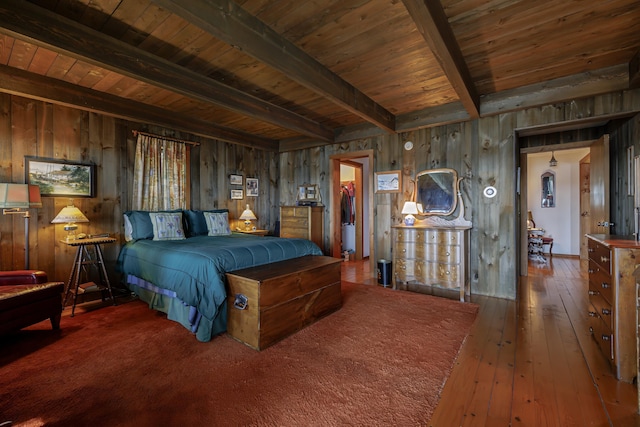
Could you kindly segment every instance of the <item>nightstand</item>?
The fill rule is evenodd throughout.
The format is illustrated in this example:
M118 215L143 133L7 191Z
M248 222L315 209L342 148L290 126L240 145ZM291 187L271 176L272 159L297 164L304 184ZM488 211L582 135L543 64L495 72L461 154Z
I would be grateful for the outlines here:
M254 230L242 230L239 229L235 230L235 231L246 234L250 234L254 235L263 236L267 235L269 232L269 230L262 230L258 229Z
M106 237L97 237L93 238L77 239L71 241L61 240L60 242L70 246L77 247L76 253L70 275L63 303L63 310L66 305L68 299L73 291L73 303L71 316L73 318L78 294L88 291L94 288L101 291L108 291L109 295L114 305L116 305L111 285L109 281L105 266L101 245L115 242L116 238ZM91 265L97 265L99 275L100 283L96 284L91 282L80 284L80 275L82 270ZM87 248L93 246L93 256Z

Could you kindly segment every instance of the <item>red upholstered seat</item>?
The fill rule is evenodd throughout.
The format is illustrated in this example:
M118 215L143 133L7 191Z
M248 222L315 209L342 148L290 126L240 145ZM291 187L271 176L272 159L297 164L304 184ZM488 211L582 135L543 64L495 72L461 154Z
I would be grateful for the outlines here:
M59 329L62 308L62 295L64 288L64 282L48 282L46 273L38 270L17 270L13 271L0 271L0 334L20 329L49 318L53 329Z

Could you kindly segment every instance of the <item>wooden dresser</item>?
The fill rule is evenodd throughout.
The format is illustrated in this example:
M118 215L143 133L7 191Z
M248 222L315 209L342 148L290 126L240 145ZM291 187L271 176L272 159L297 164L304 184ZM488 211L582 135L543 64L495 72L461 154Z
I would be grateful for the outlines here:
M469 227L437 227L416 225L412 226L398 225L392 227L393 235L392 288L433 294L445 289L459 289L460 300L465 301L465 295L470 295L469 280L468 253Z
M589 328L600 348L611 364L617 379L631 383L637 374L636 317L636 279L633 272L640 261L640 247L633 237L595 234L588 235L589 275Z
M324 218L324 206L280 206L280 237L291 238L302 238L310 240L318 245L324 253L324 232L323 228Z

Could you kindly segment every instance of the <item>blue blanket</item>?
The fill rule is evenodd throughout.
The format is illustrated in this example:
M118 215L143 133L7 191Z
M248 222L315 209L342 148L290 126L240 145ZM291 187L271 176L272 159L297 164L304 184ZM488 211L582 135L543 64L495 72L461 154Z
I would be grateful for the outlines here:
M313 242L303 239L293 239L273 237L261 237L238 233L234 233L228 236L199 236L181 240L168 240L164 241L140 240L129 242L122 247L117 262L117 269L124 274L138 277L154 284L159 287L173 291L184 303L197 309L204 319L210 322L214 321L226 300L225 281L225 273L231 271L308 255L322 255L322 251Z

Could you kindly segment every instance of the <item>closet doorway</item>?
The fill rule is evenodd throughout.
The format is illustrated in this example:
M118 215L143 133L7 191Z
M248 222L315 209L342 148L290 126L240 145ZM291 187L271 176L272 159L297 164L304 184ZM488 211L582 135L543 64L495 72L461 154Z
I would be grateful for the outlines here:
M331 155L331 204L330 237L331 255L335 257L341 257L344 250L353 249L353 260L369 259L371 266L375 258L374 253L374 233L371 228L371 221L373 217L373 176L371 169L373 162L373 150L364 150L356 152ZM347 187L353 187L353 220L350 227L343 227L343 223L349 224L350 220L343 216L342 204L344 192L343 183ZM345 180L341 180L341 164L353 169L354 175ZM343 233L343 228L351 229L353 233L353 241L344 242ZM343 242L352 247L343 247ZM371 268L372 274L375 272L375 268Z

